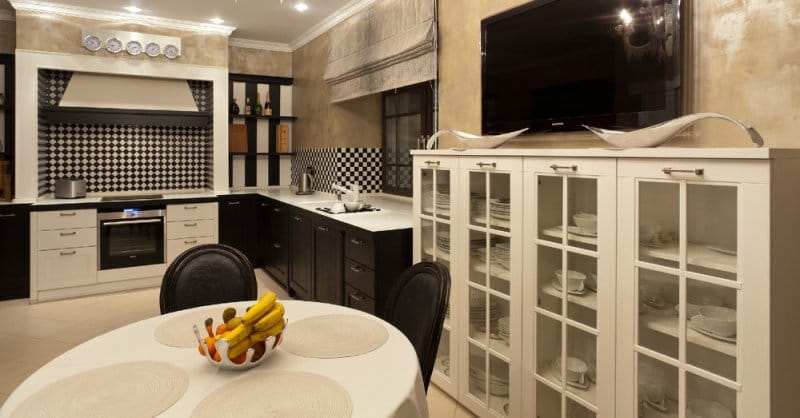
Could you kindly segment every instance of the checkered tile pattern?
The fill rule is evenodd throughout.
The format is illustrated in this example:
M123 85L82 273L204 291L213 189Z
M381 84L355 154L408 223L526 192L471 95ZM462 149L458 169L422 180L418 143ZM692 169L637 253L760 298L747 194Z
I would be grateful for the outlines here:
M41 69L39 70L38 85L38 101L40 106L57 106L60 102L73 73L69 71L65 71Z
M195 102L198 108L198 111L205 112L209 112L213 110L213 83L209 81L187 80Z
M358 183L364 193L377 193L381 191L382 181L381 168L382 164L381 157L381 150L376 148L314 148L297 151L292 160L291 176L293 185L299 184L302 173L310 166L316 170L314 189L320 191L330 193L339 193L330 187L334 182L344 186L348 183Z

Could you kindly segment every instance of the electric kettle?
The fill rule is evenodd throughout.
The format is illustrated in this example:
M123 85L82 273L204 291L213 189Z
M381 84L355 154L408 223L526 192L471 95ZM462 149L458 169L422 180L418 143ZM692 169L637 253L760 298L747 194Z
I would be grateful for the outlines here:
M300 182L298 189L296 192L297 195L306 195L314 193L313 186L315 172L313 168L309 166L301 175Z

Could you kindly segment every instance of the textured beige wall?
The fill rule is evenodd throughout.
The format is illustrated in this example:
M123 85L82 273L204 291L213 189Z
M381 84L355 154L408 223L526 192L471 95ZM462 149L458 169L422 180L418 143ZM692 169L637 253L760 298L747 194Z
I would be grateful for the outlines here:
M108 30L118 30L181 37L181 56L172 61L187 64L228 67L228 36L173 30L147 26L50 15L39 15L30 13L18 12L16 22L17 49L99 56L114 56L122 59L171 61L163 55L153 59L145 54L131 56L126 53L113 54L102 49L96 52L89 51L82 47L81 26L90 26Z
M800 147L800 22L800 3L796 0L731 0L726 2L708 1L693 1L693 31L694 91L691 103L694 112L718 112L737 117L755 126L763 136L768 147ZM470 0L472 7L464 7L463 0L439 0L440 58L440 77L439 128L479 133L481 129L480 28L481 19L527 2L527 0ZM671 145L692 146L721 146L750 147L750 140L744 133L722 121L701 121L692 135L673 141ZM584 133L525 136L507 143L506 147L563 147L606 146ZM455 146L451 138L442 138L441 147Z
M292 77L292 52L269 51L247 48L233 46L229 46L229 72L233 73L287 77Z
M0 53L14 53L16 41L16 27L15 22L11 21L0 21Z
M293 92L293 112L298 118L295 123L294 140L295 149L318 147L381 147L381 102L380 93L335 104L329 104L330 90L323 79L328 57L329 37L326 33L293 52L292 71L294 79Z

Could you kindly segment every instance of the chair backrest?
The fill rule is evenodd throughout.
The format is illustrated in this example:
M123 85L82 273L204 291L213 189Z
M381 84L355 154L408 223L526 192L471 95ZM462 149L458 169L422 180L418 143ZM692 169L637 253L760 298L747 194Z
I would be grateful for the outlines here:
M160 294L160 308L162 314L204 305L245 300L254 300L257 296L257 285L254 271L248 259L238 249L222 244L207 244L191 248L178 256L170 265L166 271L162 282Z
M426 391L432 374L437 353L449 297L451 283L449 270L441 264L432 262L420 262L410 267L402 273L396 284L391 289L388 298L385 318L406 335L414 347L417 354Z

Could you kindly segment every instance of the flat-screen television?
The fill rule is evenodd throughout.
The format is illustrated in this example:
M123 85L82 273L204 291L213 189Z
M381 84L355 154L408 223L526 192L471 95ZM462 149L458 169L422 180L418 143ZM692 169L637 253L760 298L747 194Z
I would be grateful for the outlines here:
M495 134L529 128L528 133L583 130L582 124L611 129L629 130L647 126L679 116L681 109L681 62L680 0L536 0L482 21L482 130L484 134Z

